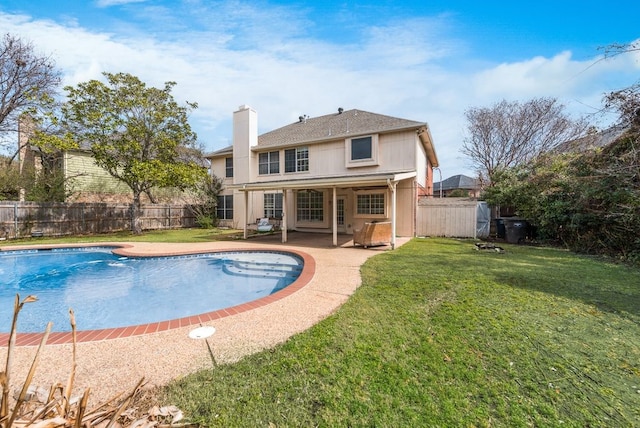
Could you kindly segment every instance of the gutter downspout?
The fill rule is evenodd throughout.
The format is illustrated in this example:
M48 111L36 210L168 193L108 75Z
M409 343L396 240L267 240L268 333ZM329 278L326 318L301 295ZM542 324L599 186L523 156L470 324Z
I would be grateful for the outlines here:
M288 219L287 212L287 189L283 188L282 190L283 200L282 212L281 231L281 239L282 243L286 243L288 238L287 233L288 226L287 217Z
M243 185L244 201L244 230L244 234L243 235L245 240L248 239L248 192L246 189L246 185Z
M391 244L392 250L395 249L396 239L396 217L397 209L396 192L397 182L395 181L392 183L390 179L387 179L387 185L391 191L392 201L391 220L392 226L391 224L392 229Z
M335 186L333 188L332 201L333 199L333 207L332 209L333 213L332 227L333 241L333 245L334 247L338 245L337 232L337 190Z

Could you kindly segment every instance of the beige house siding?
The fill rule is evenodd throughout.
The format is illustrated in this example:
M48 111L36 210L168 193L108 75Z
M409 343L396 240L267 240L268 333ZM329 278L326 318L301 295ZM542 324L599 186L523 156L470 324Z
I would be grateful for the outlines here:
M416 157L417 147L421 146L415 132L401 132L403 133L378 134L378 164L372 166L346 167L345 150L346 140L342 139L315 144L301 145L283 148L254 148L253 155L250 161L256 166L251 170L255 173L248 181L266 182L282 180L323 176L343 176L415 170L417 164L422 164L422 171L426 176L426 156L423 149L419 151L420 156ZM309 151L309 171L302 172L284 173L284 151L294 147L307 147ZM274 152L279 152L279 173L273 174L258 174L258 159L259 153ZM212 166L214 174L219 177L224 177L224 159L213 160Z

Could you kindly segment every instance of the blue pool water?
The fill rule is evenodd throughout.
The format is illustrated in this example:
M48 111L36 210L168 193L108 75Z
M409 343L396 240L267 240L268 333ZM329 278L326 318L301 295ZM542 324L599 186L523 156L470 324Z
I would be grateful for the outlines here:
M83 248L0 252L0 332L9 332L16 293L23 299L28 295L36 295L38 302L26 304L20 314L18 322L18 332L43 332L48 321L54 322L53 331L70 331L69 308L74 310L77 330L89 330L137 325L191 316L229 307L270 295L295 281L303 268L302 259L293 254L277 252L225 252L182 256L141 258L116 256L109 247L89 247Z

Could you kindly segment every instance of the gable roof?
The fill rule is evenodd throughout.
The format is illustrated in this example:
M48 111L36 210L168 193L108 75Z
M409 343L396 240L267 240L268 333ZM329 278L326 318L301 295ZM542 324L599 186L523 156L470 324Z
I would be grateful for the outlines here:
M263 134L258 137L258 148L265 148L273 146L285 146L306 143L319 142L352 136L412 129L418 130L423 127L427 127L426 123L414 121L353 109L346 111L339 109L337 113L311 118L301 116L299 121Z
M439 164L428 125L426 123L388 116L355 109L344 111L340 108L337 113L311 118L304 116L300 116L299 121L265 133L258 136L258 144L250 149L254 151L268 150L272 148L276 148L307 144L319 143L361 135L387 133L401 131L415 131L424 147L431 166L436 168ZM233 146L229 146L204 156L210 159L233 155Z
M464 175L456 175L446 179L441 182L435 182L433 185L434 191L439 191L442 185L442 190L466 189L473 190L480 188L478 180Z

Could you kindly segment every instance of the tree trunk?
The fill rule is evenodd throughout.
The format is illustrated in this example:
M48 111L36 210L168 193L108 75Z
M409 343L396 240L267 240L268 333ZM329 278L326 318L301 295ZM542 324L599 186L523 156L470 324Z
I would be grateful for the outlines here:
M141 205L141 192L137 191L134 191L133 203L132 208L132 232L137 235L142 234Z

